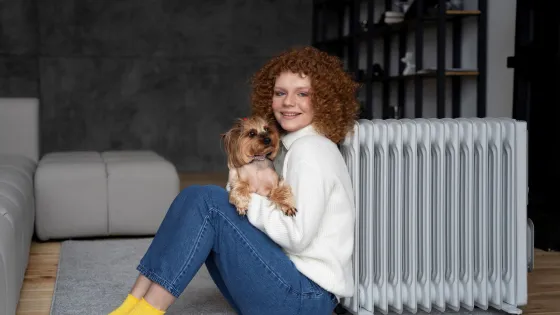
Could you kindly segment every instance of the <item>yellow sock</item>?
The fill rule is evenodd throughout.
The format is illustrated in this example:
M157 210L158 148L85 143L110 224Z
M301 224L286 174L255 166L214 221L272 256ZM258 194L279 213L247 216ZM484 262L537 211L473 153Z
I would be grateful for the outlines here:
M112 312L108 314L110 315L128 315L131 310L137 305L140 300L130 294L128 294L126 298L122 304L116 309Z
M151 305L143 298L142 298L139 303L137 303L133 310L128 313L127 315L161 315L165 314L165 311L159 310Z

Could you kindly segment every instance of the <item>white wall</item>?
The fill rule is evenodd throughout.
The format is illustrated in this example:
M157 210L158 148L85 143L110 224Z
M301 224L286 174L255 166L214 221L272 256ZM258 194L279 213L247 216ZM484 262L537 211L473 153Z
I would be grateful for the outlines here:
M514 56L515 34L516 0L488 0L488 9L489 13L488 22L488 80L487 91L488 117L494 117L505 116L512 117L513 93L513 83L514 69L508 69L506 66L506 58L510 56Z
M487 117L493 117L502 116L511 117L512 113L513 91L513 70L506 67L507 56L514 56L516 0L488 0L488 10L487 75ZM462 58L462 68L477 69L477 17L468 17L463 19ZM477 82L475 76L463 76L462 81L462 111L461 116L466 117L476 116ZM424 36L424 68L436 67L436 45L437 41L436 32L436 23L425 23ZM436 78L424 80L424 117L436 117ZM406 89L405 112L407 117L412 117L414 113L414 80L407 80ZM402 56L398 56L398 38L395 34L392 43L392 51L390 75L397 75L399 63ZM375 83L374 88L374 117L381 117L382 97L381 83ZM376 37L374 47L374 62L383 65L383 41L382 37ZM446 62L449 68L452 64L452 47L451 24L448 24ZM446 115L451 116L451 80L448 80L446 91ZM384 0L375 0L375 23L379 20L381 14L384 10ZM360 57L360 68L366 70L366 44L364 41ZM397 106L397 80L391 86L391 103ZM407 51L414 52L414 31L410 31L408 35ZM478 8L478 0L464 0L466 10ZM364 1L361 12L361 20L367 20L367 5Z

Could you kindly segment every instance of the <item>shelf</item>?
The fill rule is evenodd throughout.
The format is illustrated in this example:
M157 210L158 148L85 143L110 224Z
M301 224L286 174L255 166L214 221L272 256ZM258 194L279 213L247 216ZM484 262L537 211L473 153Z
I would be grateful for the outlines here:
M478 10L447 10L446 13L448 15L464 15L473 16L480 15L482 11Z
M427 16L422 18L422 22L418 19L406 20L400 23L390 24L385 24L375 23L372 28L372 30L362 31L357 31L355 35L345 35L340 38L336 38L321 40L314 43L315 46L327 46L344 44L345 45L351 44L354 39L360 40L371 39L374 37L382 36L407 30L408 31L415 29L418 25L423 22L436 23L438 19L437 16ZM480 15L480 10L466 10L462 11L458 10L446 10L446 20L449 22L461 18L476 16Z
M445 74L447 76L475 76L479 75L479 72L477 71L446 71ZM434 75L435 77L435 72Z
M437 78L437 72L431 72L424 73L419 73L408 75L401 75L381 77L374 77L371 79L366 78L362 78L356 79L360 83L367 83L368 81L375 82L397 81L406 80L411 80L417 77L429 79L433 78ZM445 72L445 77L475 77L479 75L479 72L475 70L449 70Z
M394 0L314 0L312 45L330 54L338 56L344 63L346 70L363 86L357 94L362 107L361 119L382 118L424 117L428 113L439 118L460 116L466 101L472 103L473 97L462 98L464 86L462 78L476 81L476 103L468 106L476 107L476 116L483 118L486 114L487 51L487 35L488 21L487 12L488 0L478 0L476 5L467 0L463 0L467 10L446 10L446 0L414 0L404 15L404 21L387 25L382 13L398 10ZM407 66L401 59L409 52L413 52L416 68L426 71L409 75L400 75ZM476 39L469 34L468 40L476 42L466 51L470 58L463 58L465 47L463 36L465 27L475 28ZM391 69L384 74L395 74L387 76L374 76L381 69ZM436 84L423 84L424 80L433 80ZM430 51L425 49L429 38ZM471 18L473 23L462 23ZM476 58L476 63L471 62L472 58ZM412 80L413 85L411 90L409 84ZM426 63L433 67L428 69ZM429 109L423 107L428 104Z
M330 0L318 0L314 1L314 7L327 6L341 6L353 4L352 3L353 0L338 0L334 1Z

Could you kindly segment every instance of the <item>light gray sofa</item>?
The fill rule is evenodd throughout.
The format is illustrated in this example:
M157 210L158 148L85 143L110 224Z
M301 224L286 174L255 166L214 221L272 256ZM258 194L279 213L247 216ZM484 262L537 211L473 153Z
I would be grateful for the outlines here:
M37 99L29 98L0 98L0 314L15 315L28 260L31 242L34 231L35 216L34 175L36 169L39 154L38 119L39 105Z
M31 98L0 98L0 315L15 315L26 270L28 265L31 242L34 236L41 241L53 239L61 240L80 237L102 237L109 236L154 235L169 206L179 191L179 177L175 166L153 151L52 152L39 156L39 100Z

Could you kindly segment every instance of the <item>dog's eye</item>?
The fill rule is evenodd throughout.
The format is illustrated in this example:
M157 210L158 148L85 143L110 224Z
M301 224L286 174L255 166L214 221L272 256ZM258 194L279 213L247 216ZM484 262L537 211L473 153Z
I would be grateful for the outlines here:
M269 128L268 127L264 127L264 131L267 132L269 132Z
M256 131L252 130L249 132L249 136L252 137L256 136Z

